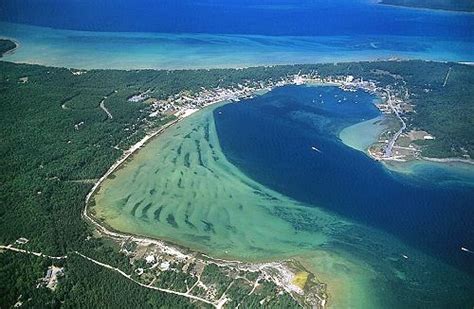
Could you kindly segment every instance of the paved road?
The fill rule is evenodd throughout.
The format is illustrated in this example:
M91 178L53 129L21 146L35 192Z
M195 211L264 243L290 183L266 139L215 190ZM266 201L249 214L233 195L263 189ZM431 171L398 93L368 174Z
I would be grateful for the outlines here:
M113 117L111 113L109 111L105 106L105 101L107 98L108 97L104 97L104 98L100 103L100 107L107 115L109 119L113 119Z
M444 80L443 87L445 87L447 83L450 73L451 73L452 67L449 67L449 68L446 75Z
M13 247L10 245L6 246L2 245L0 245L0 249L3 249L17 252L22 253L34 255L40 257L59 260L68 258L66 257L68 256L52 256L46 255L40 252L35 252L17 248Z
M383 157L388 158L392 157L392 150L395 143L398 138L406 128L406 124L392 104L391 96L389 92L387 92L388 98L387 102L390 107L402 124L402 126L399 131L396 132L396 133L389 142L386 148L385 149L385 153Z

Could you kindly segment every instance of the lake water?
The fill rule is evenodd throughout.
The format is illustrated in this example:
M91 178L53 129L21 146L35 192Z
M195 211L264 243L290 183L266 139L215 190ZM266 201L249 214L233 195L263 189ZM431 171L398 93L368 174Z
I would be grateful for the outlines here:
M237 67L276 64L329 62L386 59L392 57L446 61L474 61L474 14L455 13L395 8L375 4L371 1L297 1L264 1L256 4L252 1L165 1L156 2L148 0L130 1L69 1L47 0L40 2L29 0L25 1L5 0L0 6L0 36L15 38L22 45L15 54L5 57L9 61L80 68L117 68L126 69L149 68L196 68Z
M474 255L460 250L461 246L474 249L474 188L474 174L469 167L416 162L399 168L400 174L372 160L363 152L378 129L374 118L381 116L372 104L373 97L363 92L346 93L335 87L285 87L245 102L209 107L172 127L151 142L103 184L93 209L97 216L117 230L166 239L218 257L261 260L295 257L327 283L333 307L377 308L432 307L472 308L474 304ZM14 53L3 58L8 61L81 68L184 68L237 67L255 65L370 60L393 57L454 61L474 61L474 14L394 8L363 0L318 1L237 1L105 0L101 1L3 0L0 4L0 36L14 38L22 46Z
M460 177L457 170L430 168L426 166L412 174L392 172L360 151L344 145L338 137L342 128L380 116L373 104L374 97L364 92L345 92L335 87L286 86L250 100L208 108L177 124L152 141L110 179L105 182L96 197L95 215L117 230L166 239L219 257L249 260L262 260L294 257L300 260L328 285L333 307L350 305L359 308L419 307L423 306L469 308L474 304L473 255L460 250L461 246L474 248L472 227L474 191L474 175L471 170Z

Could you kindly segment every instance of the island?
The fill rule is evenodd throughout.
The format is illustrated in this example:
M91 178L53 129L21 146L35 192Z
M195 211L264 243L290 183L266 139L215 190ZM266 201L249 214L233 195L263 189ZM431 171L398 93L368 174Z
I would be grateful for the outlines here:
M225 101L237 104L242 100L284 85L331 84L349 92L360 88L381 98L377 106L386 116L387 128L367 151L375 159L385 161L426 160L471 162L474 155L474 66L456 63L393 60L369 62L272 66L237 69L190 70L82 70L0 62L1 126L2 204L6 205L0 217L0 264L5 275L0 284L2 292L0 302L7 305L54 306L61 304L76 307L114 306L127 307L137 306L144 301L155 307L251 307L261 305L284 308L297 307L323 307L334 297L317 275L292 259L254 263L220 259L162 240L125 234L108 228L90 212L95 191L107 177L113 177L112 172L124 164L151 139L205 106Z

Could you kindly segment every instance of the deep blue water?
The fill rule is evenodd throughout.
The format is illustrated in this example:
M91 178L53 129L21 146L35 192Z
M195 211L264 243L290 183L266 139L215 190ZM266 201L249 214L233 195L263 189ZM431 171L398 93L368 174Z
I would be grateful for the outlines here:
M318 206L347 218L382 230L398 237L404 242L465 272L474 274L474 255L461 251L460 247L474 248L474 185L439 181L449 179L449 173L438 173L432 169L429 179L404 176L390 171L363 153L348 147L337 138L339 130L344 126L376 117L379 113L372 103L373 97L364 92L348 93L334 87L308 87L286 86L275 90L263 96L241 103L222 106L215 110L216 127L223 151L229 160L252 178L265 185L297 200ZM322 152L312 150L313 145Z
M368 0L341 0L337 1L325 0L265 0L261 1L249 0L179 0L103 0L99 1L93 0L1 0L0 5L0 20L19 23L24 23L73 30L104 31L190 33L210 33L315 36L326 35L382 35L427 36L447 38L464 38L468 40L474 40L474 14L442 12L423 10L399 8L375 4Z
M283 64L355 61L395 58L474 62L474 14L402 8L381 5L372 0L265 0L261 1L253 0L158 0L1 0L0 8L0 35L16 39L21 47L13 54L5 57L5 61L91 69L97 68L132 69L144 68L163 69L237 67Z

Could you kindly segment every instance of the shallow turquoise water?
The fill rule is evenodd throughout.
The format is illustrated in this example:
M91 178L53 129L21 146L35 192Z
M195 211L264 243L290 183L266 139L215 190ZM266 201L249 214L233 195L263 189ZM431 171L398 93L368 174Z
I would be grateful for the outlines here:
M169 240L216 256L252 260L296 257L328 285L331 296L329 304L336 308L387 308L438 307L473 308L472 256L459 250L461 245L472 248L472 168L460 165L451 166L420 162L401 167L399 174L373 162L362 152L343 146L337 135L357 149L364 149L372 137L372 123L358 124L350 130L339 132L342 127L377 116L368 98L363 107L330 105L331 99L318 109L308 105L317 94L330 95L339 90L287 88L246 103L257 105L230 105L205 109L170 129L152 142L104 184L96 198L96 215L115 229ZM163 11L160 5L151 10L130 1L128 8L115 3L102 13L91 1L80 1L90 5L53 17L27 4L17 12L29 12L32 21L44 18L42 24L108 32L70 31L0 22L0 36L15 38L22 47L4 60L81 68L169 68L234 67L271 64L331 62L395 57L453 61L474 61L473 18L467 14L433 12L362 5L354 7L351 1L319 1L289 5L255 4L242 1L219 6L219 16L215 16L215 3L203 1L182 10L173 6ZM43 1L54 2L64 11L65 1ZM195 17L208 16L196 22ZM183 18L175 18L176 10ZM366 132L362 139L356 135ZM310 149L318 147L321 153Z
M376 35L326 36L283 36L247 35L152 33L130 32L95 32L64 30L0 22L0 36L14 38L22 45L14 54L3 57L9 61L31 63L55 66L92 69L97 68L135 69L142 68L207 68L252 66L274 64L311 63L384 59L392 57L457 61L474 61L474 42L460 38L445 39L441 38L435 40L431 37Z
M472 184L465 187L455 183L438 185L417 176L425 173L408 176L390 171L361 152L344 145L337 137L340 130L347 126L378 115L370 95L362 92L346 93L335 87L283 87L251 100L207 108L172 127L150 143L101 187L95 198L94 215L116 230L166 239L218 257L252 260L269 260L293 257L301 261L323 281L327 283L332 297L330 303L334 308L349 307L361 308L442 307L470 308L474 302L474 286L470 271L472 257L460 250L459 243L470 247L470 198L474 193ZM436 174L447 181L454 174L446 170L446 175Z
M339 137L343 143L355 149L365 152L377 139L379 135L386 127L384 124L384 116L378 116L378 117L361 122L345 128L339 133Z

